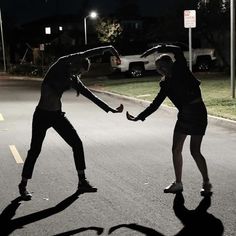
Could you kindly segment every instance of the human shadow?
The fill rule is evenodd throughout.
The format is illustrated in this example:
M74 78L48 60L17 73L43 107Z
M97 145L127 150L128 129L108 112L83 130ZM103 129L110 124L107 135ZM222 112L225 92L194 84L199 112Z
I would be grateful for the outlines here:
M119 224L121 225L114 226L109 229L108 234L110 234L119 229L124 227L127 228L137 231L144 234L144 235L149 236L164 236L164 235L155 230L151 228L140 225L133 223L131 224Z
M69 236L73 235L86 231L90 230L97 231L97 235L101 235L103 233L104 229L104 228L99 227L95 227L91 226L93 227L82 227L78 229L72 230L67 232L61 233L54 235L52 236Z
M13 231L17 229L22 228L26 225L40 220L49 217L62 211L68 207L75 201L79 198L80 192L76 191L76 192L66 198L55 206L50 208L45 209L31 214L14 219L12 219L21 203L22 199L21 197L18 197L12 201L11 202L3 211L0 216L0 222L2 226L0 227L1 236L5 236L10 235Z
M174 199L173 205L173 209L175 213L176 217L177 216L184 226L185 227L174 236L190 236L188 235L195 236L209 236L213 235L215 236L219 236L223 235L224 229L224 227L221 221L217 218L211 214L207 212L207 211L211 204L211 197L209 196L205 196L201 201L195 210L188 210L184 205L184 198L182 193L177 193Z
M224 231L224 227L221 221L213 215L207 212L207 211L211 204L211 196L205 196L198 205L196 209L192 210L188 210L184 205L184 198L182 193L177 193L174 198L173 207L175 214L184 226L175 236L213 236L211 235L218 236L222 236ZM109 229L109 234L111 234L115 231L121 228L128 228L142 233L147 236L164 236L163 234L151 228L133 223L131 224L122 224L114 226Z

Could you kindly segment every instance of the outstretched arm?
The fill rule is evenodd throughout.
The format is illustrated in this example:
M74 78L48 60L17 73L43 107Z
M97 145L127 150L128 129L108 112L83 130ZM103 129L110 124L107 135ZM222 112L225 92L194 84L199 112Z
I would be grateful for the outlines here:
M120 59L119 54L115 48L113 46L109 45L109 46L96 47L96 48L89 49L83 52L80 52L67 55L62 57L62 59L67 60L67 62L71 62L71 63L75 62L84 58L89 58L95 56L102 55L106 52L110 52L111 53L115 56L116 56L119 61Z
M72 79L72 88L73 88L77 91L77 95L78 94L82 93L81 94L89 99L102 109L107 112L117 113L121 113L123 110L123 106L121 103L119 107L115 108L110 107L110 106L103 101L94 94L85 86L84 85L81 81L78 76L73 76Z
M166 97L166 95L163 89L162 88L156 97L150 105L142 112L137 116L135 117L132 115L127 111L126 116L128 120L133 121L137 121L139 120L144 121L146 118L147 117L157 110Z
M146 57L155 52L159 50L157 49L161 46L156 46L152 48L147 50L148 51L146 51L140 56L141 58Z
M151 54L157 51L159 53L173 53L176 59L178 59L182 57L184 57L183 53L180 47L173 45L164 44L162 45L158 45L150 49L149 49L142 54L141 57L146 57Z
M91 49L84 51L81 55L82 57L87 58L94 56L101 55L105 53L105 52L109 52L111 53L119 59L119 54L115 48L113 46L109 45L110 46L104 46Z

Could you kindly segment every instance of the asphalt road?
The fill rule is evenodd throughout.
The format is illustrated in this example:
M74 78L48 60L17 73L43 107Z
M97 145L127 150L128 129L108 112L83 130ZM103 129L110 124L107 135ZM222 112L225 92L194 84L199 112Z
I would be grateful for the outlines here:
M71 122L77 130L84 144L87 167L87 176L91 183L98 188L98 193L86 193L79 196L75 193L77 185L77 177L70 148L53 129L48 130L41 154L35 167L33 178L29 184L29 189L34 193L31 201L20 201L17 186L19 182L23 164L16 162L24 161L30 143L32 115L39 97L40 82L34 81L20 81L0 79L0 210L0 235L30 236L65 235L125 235L129 236L148 235L221 235L223 228L225 236L235 236L236 229L236 127L229 127L210 121L206 135L203 141L202 151L207 161L211 180L214 187L214 193L211 199L203 199L199 193L201 186L201 177L189 152L189 140L187 138L183 153L184 157L183 179L184 187L183 197L163 193L163 188L174 180L171 156L172 131L175 123L176 112L172 110L160 109L144 122L131 122L125 119L125 113L119 114L106 113L82 96L77 97L73 91L66 92L63 98L63 109ZM124 103L125 109L136 115L143 109L143 105L130 101L116 98L99 93L98 95L113 107L117 107L120 103Z

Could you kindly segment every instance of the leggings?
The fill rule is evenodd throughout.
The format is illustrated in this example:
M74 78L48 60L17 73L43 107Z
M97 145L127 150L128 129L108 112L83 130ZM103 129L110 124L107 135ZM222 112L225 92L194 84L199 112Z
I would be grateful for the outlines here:
M45 137L47 131L50 127L54 128L61 137L65 140L67 144L71 146L73 153L75 165L77 171L82 170L86 168L84 155L83 144L76 131L69 121L65 116L65 113L61 111L48 111L37 108L36 109L33 116L32 129L32 135L31 144L24 164L22 173L22 177L29 179L33 178L32 177L34 166L39 155L41 151L43 141Z

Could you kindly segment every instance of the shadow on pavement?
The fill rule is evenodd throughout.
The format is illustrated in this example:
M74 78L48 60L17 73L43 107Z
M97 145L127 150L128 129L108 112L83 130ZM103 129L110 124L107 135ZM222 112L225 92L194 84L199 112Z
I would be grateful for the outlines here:
M22 199L23 198L19 197L13 200L3 211L0 216L0 222L2 227L0 229L0 234L1 236L5 236L10 235L13 231L17 229L22 228L26 225L40 220L48 217L58 213L64 210L68 207L75 201L78 199L80 194L83 194L77 191L59 203L55 206L47 209L24 216L14 219L12 219L21 203ZM85 228L80 228L81 232L90 229L96 229L97 231L96 227ZM61 235L71 235L73 234L68 234L64 233L66 234L58 234ZM79 232L79 228L77 231Z
M119 228L123 228L123 227L131 229L139 232L142 233L147 236L164 236L164 235L151 228L143 226L133 223L134 224L121 224L110 228L108 233L110 234L119 229Z
M176 236L185 236L189 235L194 236L209 236L213 235L215 236L219 236L223 235L224 229L224 227L221 221L217 218L211 214L207 212L207 211L211 204L211 197L209 196L204 197L195 210L188 210L184 205L184 198L182 194L183 193L177 193L175 197L173 205L173 208L176 216L177 216L184 226L184 227L181 231L176 234Z
M221 221L207 211L211 204L211 196L204 197L199 204L196 209L192 210L188 210L184 205L185 200L182 193L177 193L174 199L173 206L175 214L185 227L174 236L212 236L210 235L218 236L222 236L224 231L224 227ZM80 193L77 191L53 207L37 212L24 216L14 219L12 219L21 203L22 199L21 197L14 199L2 212L0 216L0 222L2 226L0 229L1 236L5 236L10 235L13 231L17 229L22 228L26 225L40 220L48 217L58 213L62 211L68 207L75 201L79 198ZM111 234L115 231L121 228L126 228L142 233L147 236L164 236L164 235L155 230L151 228L140 225L133 223L129 224L122 224L114 226L109 229L108 234ZM83 227L54 235L55 236L66 236L78 234L85 231L92 230L97 232L97 235L102 235L104 228L91 226L93 227Z
M192 210L188 210L184 205L184 198L181 192L175 195L173 207L175 214L182 223L184 225L183 229L178 232L175 236L222 236L224 231L224 227L221 221L217 218L211 214L207 212L207 211L211 204L211 197L209 196L204 197L199 204L196 209ZM114 226L109 229L109 234L111 234L115 231L121 228L128 228L138 232L142 233L147 236L164 236L163 234L151 228L133 223L131 224L122 224Z
M95 227L84 227L77 229L62 233L54 235L55 236L69 236L77 234L85 231L92 230L97 231L97 235L101 235L103 233L104 229L105 228Z

